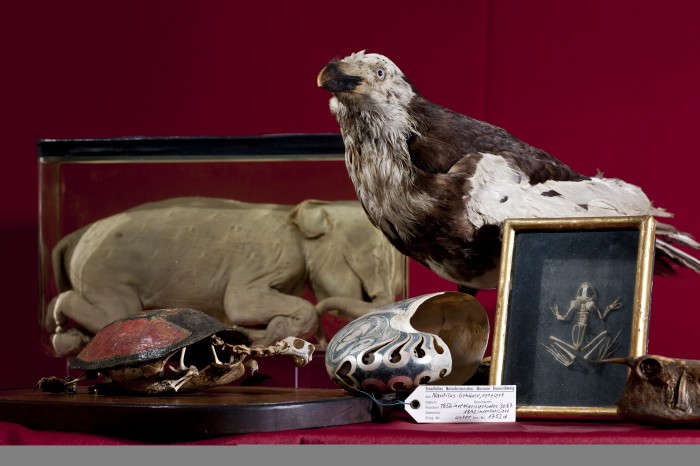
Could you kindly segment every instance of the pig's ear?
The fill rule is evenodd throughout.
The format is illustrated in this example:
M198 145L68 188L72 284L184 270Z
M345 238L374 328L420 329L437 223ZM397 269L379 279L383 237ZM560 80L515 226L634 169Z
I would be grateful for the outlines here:
M305 200L296 206L290 214L290 222L295 225L304 236L308 239L316 239L327 233L332 227L326 207L331 203L326 201L312 200Z

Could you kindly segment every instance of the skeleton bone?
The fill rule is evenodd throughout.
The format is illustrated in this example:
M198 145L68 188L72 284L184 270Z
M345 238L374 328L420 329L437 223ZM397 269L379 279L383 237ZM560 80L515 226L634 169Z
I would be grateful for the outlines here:
M213 357L215 364L220 365L224 364L219 360L219 359L217 355L215 346L213 345L210 346Z
M549 337L551 346L544 345L548 352L560 363L568 368L577 358L575 353L586 352L581 359L588 360L594 352L598 349L597 360L605 359L611 356L617 347L617 342L620 332L613 339L605 329L584 346L584 340L587 333L589 318L592 311L596 312L601 321L605 321L610 312L621 308L622 304L618 296L602 313L597 303L598 293L590 282L583 282L577 291L576 298L572 301L566 314L562 315L557 304L552 305L550 309L558 321L566 321L575 310L576 314L575 323L572 328L571 337L571 344L553 336Z
M280 341L273 345L263 348L252 348L245 345L231 345L226 343L220 338L216 336L212 336L213 342L210 346L212 356L213 364L221 366L225 365L219 358L216 349L218 347L227 347L231 353L229 364L235 363L236 360L240 360L242 355L247 356L258 356L263 357L275 355L288 355L293 356L295 367L301 367L307 364L312 358L312 354L315 349L313 345L301 339L294 337L288 337ZM164 381L162 383L171 388L176 392L191 378L198 375L199 371L194 365L187 367L184 362L186 346L179 351L180 355L179 368L180 371L187 371L180 379ZM248 360L242 364L253 373L258 372L258 363L254 360ZM170 357L164 361L164 364Z
M312 354L315 349L314 345L309 343L302 339L291 336L279 341L274 345L262 348L256 347L250 347L243 345L229 345L234 353L256 356L286 355L293 356L295 367L302 367L307 364L312 360Z
M187 366L185 366L184 362L185 354L187 347L183 347L180 352L180 370L187 370Z
M598 350L597 356L595 360L598 361L608 358L616 350L620 332L611 340L607 331L603 331L582 348L576 347L554 336L550 336L551 347L545 346L548 352L554 356L556 360L566 367L570 366L574 362L577 356L573 352L588 351L582 358L587 361L593 353Z
M108 378L122 386L133 388L138 386L140 391L147 393L162 393L170 391L178 392L185 387L190 390L194 387L204 387L201 381L196 380L201 374L205 374L212 366L229 367L235 375L230 378L232 382L248 369L253 374L258 372L258 363L253 359L245 360L246 356L261 357L279 355L287 355L292 356L296 367L302 367L311 361L315 347L304 340L291 336L279 341L274 345L261 348L229 344L216 335L211 335L211 363L201 364L199 368L194 365L187 366L185 362L186 346L161 360L132 367L127 366L117 367L104 371ZM40 388L44 391L75 393L77 382L86 378L85 373L83 377L61 379L54 377L41 378L34 389ZM174 379L162 378L166 368L179 378ZM222 363L219 356L230 352L229 363ZM177 355L177 361L172 364L167 362ZM217 354L217 348L224 350Z
M212 342L210 346L213 365L222 366L230 365L242 360L247 356L262 357L277 355L287 355L292 356L296 367L302 367L310 361L315 347L304 340L291 336L279 341L273 345L262 348L228 344L218 336L212 335ZM172 354L162 362L160 368L164 369L168 360L174 355L179 353L179 368L170 367L174 372L187 371L183 376L175 380L163 380L152 384L148 391L155 393L171 390L177 392L193 378L198 376L200 371L195 365L186 366L184 362L186 347L177 352ZM230 351L230 360L229 364L222 363L217 352L217 347ZM254 360L243 361L243 365L254 373L258 371L258 363Z
M197 376L199 372L195 366L190 366L185 375L179 379L172 381L169 380L165 382L171 386L174 391L176 392L192 377Z

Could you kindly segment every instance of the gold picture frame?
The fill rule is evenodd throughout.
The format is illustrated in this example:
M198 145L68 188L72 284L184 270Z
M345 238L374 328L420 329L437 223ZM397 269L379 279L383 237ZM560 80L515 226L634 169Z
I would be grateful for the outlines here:
M516 417L522 418L618 418L615 402L622 393L629 369L624 365L599 363L604 359L623 355L636 356L646 354L647 344L656 223L652 216L542 219L511 219L504 223L502 252L489 384L494 385L517 385Z

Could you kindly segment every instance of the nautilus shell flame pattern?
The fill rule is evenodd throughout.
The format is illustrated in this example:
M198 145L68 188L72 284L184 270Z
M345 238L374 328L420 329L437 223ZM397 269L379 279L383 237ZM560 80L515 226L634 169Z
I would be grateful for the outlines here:
M488 318L484 309L476 299L467 294L455 292L440 292L400 301L380 308L354 320L345 326L332 338L327 347L325 361L328 374L337 385L351 392L385 393L409 393L419 385L437 382L441 384L463 384L474 374L483 357L489 334Z

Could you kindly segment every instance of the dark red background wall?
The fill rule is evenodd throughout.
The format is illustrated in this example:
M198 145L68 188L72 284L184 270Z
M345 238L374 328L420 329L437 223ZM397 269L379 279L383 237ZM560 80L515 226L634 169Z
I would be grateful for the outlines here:
M36 140L43 138L88 138L132 136L243 135L338 132L337 124L327 110L328 95L316 87L316 74L329 59L363 49L387 55L399 65L426 98L504 127L519 137L546 150L587 175L600 171L642 186L655 203L676 213L675 226L700 235L700 219L696 213L698 181L698 124L700 120L700 3L690 0L666 2L625 0L616 1L472 0L461 2L426 2L419 9L404 2L187 2L183 1L61 2L31 0L2 7L0 34L2 49L2 166L0 232L3 263L0 310L4 324L0 345L3 368L0 387L28 387L41 376L61 370L63 363L47 356L39 345L37 243L38 212ZM685 273L674 279L655 279L653 291L649 351L666 355L700 359L696 336L700 322L700 307L696 300L700 277ZM412 267L411 295L454 288L420 267ZM491 313L495 305L494 292L479 296Z

